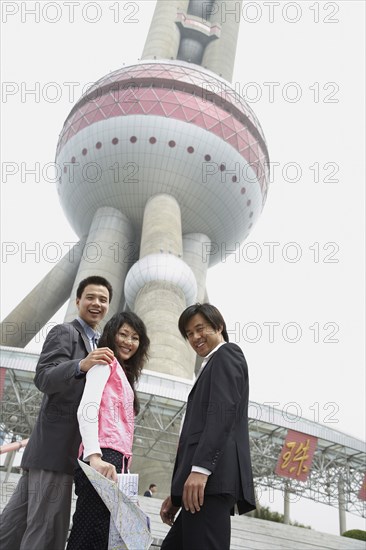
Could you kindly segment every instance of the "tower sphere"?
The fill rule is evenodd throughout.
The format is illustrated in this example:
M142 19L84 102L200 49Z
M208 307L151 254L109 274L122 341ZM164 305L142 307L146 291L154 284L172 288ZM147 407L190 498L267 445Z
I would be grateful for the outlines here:
M62 206L72 227L80 237L87 234L95 212L101 207L110 206L120 210L130 221L137 235L141 232L144 209L147 201L153 195L166 193L175 197L181 207L182 233L201 233L208 236L212 243L225 244L228 251L247 236L262 210L267 193L269 169L268 152L260 124L247 104L226 81L202 67L182 62L149 60L113 72L97 81L78 101L67 118L59 138L56 159L60 172L57 188ZM211 263L218 261L218 255L212 255Z

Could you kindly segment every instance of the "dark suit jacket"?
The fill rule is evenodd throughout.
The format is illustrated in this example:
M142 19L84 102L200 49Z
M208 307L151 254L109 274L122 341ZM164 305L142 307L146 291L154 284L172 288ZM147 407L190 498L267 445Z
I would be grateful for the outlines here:
M42 349L36 369L34 382L37 387L44 395L36 423L24 452L21 465L25 469L31 468L49 470L72 474L75 466L81 440L76 413L85 386L85 376L75 377L78 364L91 350L89 341L79 321L75 320L70 323L65 323L54 327L47 336Z
M205 494L230 494L234 496L238 505L239 514L255 510L255 502L250 455L247 412L249 388L247 365L242 351L236 344L228 343L219 348L209 360L193 387L188 397L186 414L179 442L172 481L171 494L173 504L180 507L184 484L191 471L192 465L203 467L211 471L205 489Z

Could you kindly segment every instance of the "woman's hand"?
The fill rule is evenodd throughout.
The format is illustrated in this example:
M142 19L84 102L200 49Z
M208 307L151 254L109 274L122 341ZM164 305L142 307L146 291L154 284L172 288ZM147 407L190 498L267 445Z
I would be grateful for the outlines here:
M101 456L97 454L93 455L90 455L89 460L90 462L90 466L108 479L117 482L118 479L116 469L114 465L102 460Z

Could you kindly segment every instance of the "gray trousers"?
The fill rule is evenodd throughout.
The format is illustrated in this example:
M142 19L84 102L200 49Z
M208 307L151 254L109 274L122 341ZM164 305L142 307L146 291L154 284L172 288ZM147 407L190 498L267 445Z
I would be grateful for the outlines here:
M70 516L73 476L67 474L51 471L31 469L24 472L11 498L5 508L0 518L0 548L6 550L64 550L70 522Z

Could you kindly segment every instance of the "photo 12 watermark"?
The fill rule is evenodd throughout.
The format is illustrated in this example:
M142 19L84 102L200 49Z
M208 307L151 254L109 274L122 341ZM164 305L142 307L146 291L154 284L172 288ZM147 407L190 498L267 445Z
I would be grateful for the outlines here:
M88 24L95 24L104 21L111 23L135 24L139 22L140 2L134 1L118 1L112 2L104 1L96 2L82 1L46 2L32 2L28 1L14 2L5 1L1 3L1 20L3 24L15 21L23 24L32 23L46 23L54 25L60 22L73 24L81 20Z
M238 343L243 342L251 344L263 343L270 344L281 343L296 344L301 341L306 343L323 344L338 344L340 341L340 326L338 322L332 321L316 321L306 325L302 322L292 320L287 322L279 321L257 321L235 322L233 326L228 326L227 330L231 341Z
M300 262L312 262L316 264L322 263L329 264L338 264L341 259L341 249L338 243L333 241L322 243L316 241L311 243L306 244L293 241L282 243L278 241L272 241L260 242L250 241L243 244L239 242L232 243L207 241L202 243L201 256L203 264L218 260L222 263L226 263L229 258L230 262L255 264L260 262L272 264L277 263L283 263L296 264Z
M272 1L261 1L227 2L203 2L202 7L202 19L209 20L213 17L222 24L230 21L250 23L274 23L281 21L290 24L298 23L304 20L308 23L312 23L335 24L340 22L340 6L339 2L318 2L304 1L300 2Z
M91 264L95 264L107 258L117 264L129 264L138 259L139 245L136 241L120 242L106 242L88 241L87 243L79 242L61 242L51 241L47 242L33 241L22 241L18 242L14 241L5 241L1 243L1 262L5 264L13 264L20 261L21 263L34 264L45 263L56 264L65 258L69 264L78 263L82 260Z
M139 165L135 162L127 162L121 163L117 161L107 167L95 161L86 161L82 163L71 157L70 161L66 161L62 163L51 162L43 163L36 161L34 163L24 162L6 161L2 162L1 167L2 180L3 184L12 183L39 183L44 182L53 184L58 183L62 185L71 184L87 183L94 184L103 181L111 181L111 183L118 183L135 184L139 182ZM81 155L87 154L87 150L82 149ZM98 142L95 149L100 149L99 144Z

